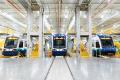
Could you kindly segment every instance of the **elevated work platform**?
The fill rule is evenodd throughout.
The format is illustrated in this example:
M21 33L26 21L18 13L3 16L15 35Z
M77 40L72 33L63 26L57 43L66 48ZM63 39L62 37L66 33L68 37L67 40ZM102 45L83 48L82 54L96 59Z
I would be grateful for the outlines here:
M83 43L81 41L80 46L80 57L83 58L89 58L89 54L88 51Z

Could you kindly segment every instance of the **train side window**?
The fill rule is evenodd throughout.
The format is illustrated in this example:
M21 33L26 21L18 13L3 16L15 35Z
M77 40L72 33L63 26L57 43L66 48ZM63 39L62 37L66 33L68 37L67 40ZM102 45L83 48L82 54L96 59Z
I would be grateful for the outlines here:
M94 47L94 43L92 43L92 47Z
M96 42L96 48L100 48L99 42Z
M25 47L27 47L27 41L25 41Z
M20 41L19 48L22 48L23 46L23 41Z

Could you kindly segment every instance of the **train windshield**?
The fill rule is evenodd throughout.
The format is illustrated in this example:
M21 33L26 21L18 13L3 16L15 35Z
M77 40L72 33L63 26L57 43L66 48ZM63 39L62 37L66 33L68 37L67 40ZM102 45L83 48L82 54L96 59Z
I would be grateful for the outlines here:
M103 47L109 47L113 46L113 42L111 38L101 38L101 42Z
M17 47L18 39L19 38L10 38L10 37L6 39L5 44L5 48L16 48Z
M53 41L53 47L56 48L65 48L66 44L65 38L54 38Z

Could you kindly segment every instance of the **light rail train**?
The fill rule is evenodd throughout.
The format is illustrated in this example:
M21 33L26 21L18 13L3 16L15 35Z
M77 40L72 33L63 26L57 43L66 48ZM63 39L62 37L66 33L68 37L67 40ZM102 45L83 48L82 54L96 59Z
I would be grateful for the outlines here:
M52 35L52 55L55 56L66 56L67 54L67 36L64 34L56 34Z
M112 37L108 35L95 35L97 36L93 37L92 42L92 55L96 57L99 57L101 55L108 55L106 56L110 55L108 56L112 55L115 55L116 49L114 45Z

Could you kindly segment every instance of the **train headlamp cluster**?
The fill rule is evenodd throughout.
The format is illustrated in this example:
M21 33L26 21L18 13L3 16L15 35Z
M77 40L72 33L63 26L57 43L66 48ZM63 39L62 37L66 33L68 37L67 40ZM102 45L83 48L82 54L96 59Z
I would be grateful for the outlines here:
M63 51L63 49L55 49L58 51Z
M13 51L13 49L5 49L5 51Z
M16 51L16 49L4 49L4 51Z

